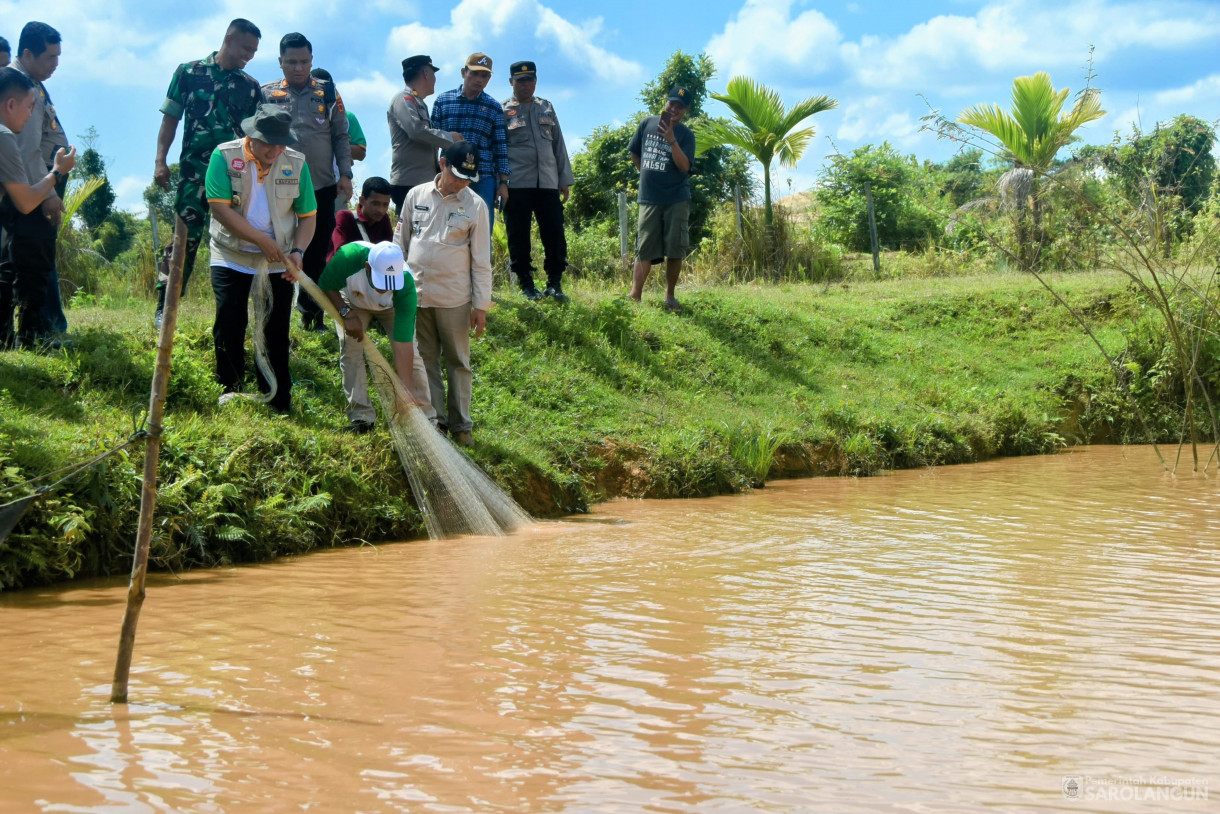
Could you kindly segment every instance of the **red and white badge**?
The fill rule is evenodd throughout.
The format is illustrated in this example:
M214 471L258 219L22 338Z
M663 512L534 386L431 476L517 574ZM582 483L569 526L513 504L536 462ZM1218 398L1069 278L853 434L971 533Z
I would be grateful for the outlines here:
M236 158L231 161L231 166L233 170L238 171L243 171L246 165L246 161L241 158Z

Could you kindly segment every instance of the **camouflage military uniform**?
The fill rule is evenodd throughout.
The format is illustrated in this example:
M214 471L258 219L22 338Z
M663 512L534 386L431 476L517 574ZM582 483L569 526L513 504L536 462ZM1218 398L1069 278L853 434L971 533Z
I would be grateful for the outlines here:
M259 83L243 70L224 71L216 62L217 52L204 59L181 64L174 72L161 113L180 119L185 115L182 137L182 150L179 162L180 176L175 202L175 210L187 226L188 242L183 274L183 290L192 271L209 212L205 190L205 177L212 152L218 145L243 136L241 120L253 115L262 99ZM163 289L168 277L161 274L158 287Z

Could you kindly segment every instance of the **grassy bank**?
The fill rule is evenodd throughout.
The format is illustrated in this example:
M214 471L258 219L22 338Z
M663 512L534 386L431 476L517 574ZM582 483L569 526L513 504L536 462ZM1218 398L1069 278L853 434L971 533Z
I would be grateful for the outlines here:
M544 516L580 511L593 502L617 495L656 497L708 495L747 489L771 477L805 474L854 474L1049 451L1066 442L1148 440L1131 401L1117 393L1106 361L1067 312L1029 277L997 274L945 279L894 280L813 286L691 288L682 292L685 314L665 314L653 289L642 307L622 298L621 290L574 283L572 305L536 304L499 289L486 336L474 346L475 458L531 512ZM220 390L211 380L210 302L187 298L175 352L153 553L157 567L175 569L257 560L324 547L419 537L424 531L387 434L346 435L334 337L293 332L294 411L278 418L251 404L216 405ZM0 355L0 475L10 484L88 457L125 439L146 403L154 350L150 303L130 299L71 310L75 349L43 355L15 351ZM128 570L138 504L141 446L67 483L34 505L0 551L0 588ZM1087 315L1097 336L1133 372L1133 391L1155 436L1176 435L1180 420L1166 371L1157 368L1164 344L1143 306L1119 275L1079 274L1054 279L1063 296Z

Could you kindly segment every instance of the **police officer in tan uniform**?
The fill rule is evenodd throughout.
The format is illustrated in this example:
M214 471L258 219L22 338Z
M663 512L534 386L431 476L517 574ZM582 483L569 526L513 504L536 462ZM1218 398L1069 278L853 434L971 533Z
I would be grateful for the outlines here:
M22 311L17 341L28 347L51 345L53 327L47 323L46 305L48 292L53 285L58 306L56 255L58 231L64 208L61 196L67 180L59 178L53 191L37 209L23 214L5 226L4 244L0 249L0 333L7 341L13 327L14 298ZM35 87L35 102L30 118L14 137L26 168L29 184L35 184L44 178L51 167L45 156L67 145L44 83L57 69L61 48L60 33L47 24L34 21L23 26L18 47L18 58L11 67L26 76Z
M353 193L349 126L345 110L333 83L311 76L313 61L312 45L301 33L293 32L284 36L280 43L280 63L285 79L263 85L262 90L265 101L287 110L292 117L293 129L299 140L297 147L304 154L312 176L318 211L318 220L313 239L305 253L302 270L316 282L325 266L334 225L336 199L346 203ZM306 330L327 331L323 324L324 311L309 297L299 297L298 304Z
M401 217L404 196L414 186L432 181L438 172L437 154L451 144L462 139L461 134L437 129L431 125L429 112L424 100L435 92L437 69L428 55L414 55L402 61L404 89L396 92L392 98L387 114L392 148L391 187L391 198Z
M514 96L503 103L506 124L510 195L504 208L511 271L515 273L524 296L533 301L549 296L562 304L568 300L561 287L561 278L567 264L563 209L573 182L573 174L566 147L554 108L548 100L535 96L536 66L533 61L519 61L511 65L509 74ZM543 292L537 292L533 278L530 233L534 217L537 221L545 255L543 266L547 276L547 285Z

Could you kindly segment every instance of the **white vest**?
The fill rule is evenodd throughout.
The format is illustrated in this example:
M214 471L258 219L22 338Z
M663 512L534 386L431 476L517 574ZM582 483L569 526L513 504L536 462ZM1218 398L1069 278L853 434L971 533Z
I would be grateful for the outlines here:
M274 163L264 181L273 232L280 249L286 253L292 248L297 224L294 206L300 193L300 180L305 161L304 154L289 148ZM217 147L224 157L227 172L234 191L233 206L242 216L246 216L254 184L258 183L257 164L244 156L244 138L224 143ZM266 264L266 259L257 246L230 233L213 216L210 229L210 251L212 256L237 265L251 267L257 270ZM282 265L276 264L273 268L282 270Z

